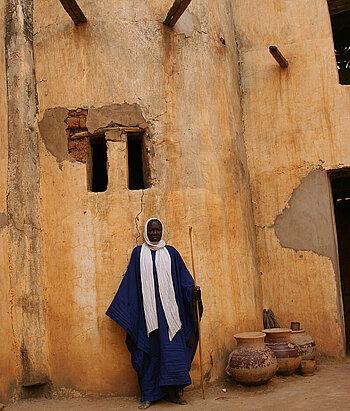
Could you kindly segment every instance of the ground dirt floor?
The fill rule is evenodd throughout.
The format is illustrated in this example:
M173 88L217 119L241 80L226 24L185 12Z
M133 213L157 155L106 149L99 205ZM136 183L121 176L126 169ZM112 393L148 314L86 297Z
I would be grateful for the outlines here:
M201 389L192 389L185 391L184 397L188 402L188 406L179 406L162 401L152 404L150 411L163 410L218 410L350 410L350 356L342 361L320 360L317 371L314 376L306 377L296 374L289 377L275 376L268 384L258 387L244 387L228 380L213 384L206 387L206 400L201 399ZM5 410L14 410L18 411L27 410L71 410L137 410L140 401L134 397L124 398L114 397L98 399L85 398L63 399L40 399L20 402L7 406Z

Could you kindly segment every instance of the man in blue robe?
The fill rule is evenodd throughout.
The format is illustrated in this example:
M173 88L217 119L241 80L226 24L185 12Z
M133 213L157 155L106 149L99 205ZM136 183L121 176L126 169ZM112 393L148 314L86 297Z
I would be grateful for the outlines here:
M198 342L198 328L196 312L196 301L199 301L200 315L202 310L200 287L194 287L194 282L177 250L170 246L166 246L162 239L163 231L163 225L159 219L151 219L146 222L144 233L145 243L133 250L128 267L116 295L106 313L109 317L120 325L127 333L126 344L131 356L132 365L137 373L141 392L141 404L139 408L144 409L148 408L152 402L164 398L174 403L183 405L187 402L180 398L179 392L192 383L189 373Z

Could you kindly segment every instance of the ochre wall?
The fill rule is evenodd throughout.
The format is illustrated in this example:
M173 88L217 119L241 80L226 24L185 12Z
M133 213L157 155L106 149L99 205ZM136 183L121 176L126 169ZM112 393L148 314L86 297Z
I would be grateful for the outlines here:
M9 56L25 73L17 83L13 66L6 71L11 91L7 99L4 49L0 55L0 122L3 126L0 156L0 233L1 305L0 401L7 401L10 395L20 395L25 375L30 383L49 378L56 393L64 395L86 394L97 395L138 393L138 384L124 343L124 332L104 314L121 280L134 246L142 243L143 224L150 216L160 216L166 227L165 239L179 250L191 270L188 228L193 227L197 282L202 286L205 309L202 326L204 369L207 381L223 376L228 354L234 345L233 333L262 329L262 307L273 309L282 326L298 320L314 337L321 353L338 356L344 355L344 333L333 210L327 171L349 165L349 86L339 86L326 0L295 1L213 0L193 1L173 30L161 24L174 1L78 0L89 22L76 27L57 0L35 0L34 46L38 104L20 83L26 78L31 82L30 12L25 14L25 30L11 38L25 45L26 59L10 48ZM107 192L95 193L88 191L87 165L69 156L65 120L70 109L87 109L87 127L91 133L111 122L144 128L151 186L145 190L129 191L127 181L127 156L125 140L112 131L107 132L109 182ZM289 61L289 68L283 71L268 52L269 45L277 45ZM7 112L13 121L17 103L21 115L16 139L16 122L8 123ZM195 384L199 384L199 365L196 357L192 373ZM21 350L23 341L32 367L27 368ZM5 37L3 5L1 1L1 36ZM8 210L15 212L17 220L7 222ZM15 207L17 192L24 196ZM30 11L30 0L20 5ZM14 165L17 158L21 159L18 170ZM33 141L28 150L21 145ZM39 137L37 148L35 130Z
M230 1L193 1L174 31L161 24L174 1L80 0L79 4L88 18L88 24L75 27L57 0L37 0L35 11L35 67L38 89L40 141L42 254L42 271L45 278L47 306L48 359L51 380L57 389L63 387L93 394L129 394L138 392L137 382L124 341L125 333L104 314L121 280L133 248L142 242L143 223L151 216L160 216L166 227L166 240L178 250L191 270L188 228L193 225L197 281L202 286L205 311L202 327L204 370L210 380L223 376L228 354L234 345L233 333L260 329L262 325L262 308L260 284L256 263L255 235L242 130L238 67ZM92 114L97 107L106 126L110 120L118 122L120 105L127 109L135 105L142 114L147 132L151 188L131 192L127 186L125 142L108 141L109 186L105 193L92 193L87 190L86 164L75 162L65 152L65 117L68 109L85 108L89 110L88 125L94 131ZM198 359L194 362L192 373L196 384L199 380ZM225 46L219 38L225 37Z
M234 2L234 18L242 71L243 106L246 146L258 245L259 265L262 281L264 307L273 309L282 326L289 326L290 321L300 321L315 339L321 353L340 356L344 354L344 338L342 304L339 294L339 278L336 241L334 233L333 208L327 176L327 170L350 166L349 124L350 86L339 85L328 9L326 0L299 0L294 2L279 0L263 2L256 0L239 0ZM270 45L276 45L289 62L288 69L281 69L269 53ZM282 231L277 229L277 221L285 221Z

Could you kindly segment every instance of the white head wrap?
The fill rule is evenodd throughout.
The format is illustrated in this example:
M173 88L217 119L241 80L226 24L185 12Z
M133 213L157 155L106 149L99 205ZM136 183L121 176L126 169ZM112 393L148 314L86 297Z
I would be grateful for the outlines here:
M158 321L155 296L153 269L153 264L151 250L156 251L155 262L158 281L160 298L168 326L169 332L169 340L171 341L181 327L178 308L176 301L171 272L171 258L169 253L165 246L165 242L162 238L158 244L152 244L149 239L147 233L147 228L148 224L151 220L155 220L159 221L162 227L162 236L164 231L162 222L157 218L151 218L146 222L144 230L144 237L146 242L141 246L140 263L140 267L143 301L147 331L147 335L158 328Z

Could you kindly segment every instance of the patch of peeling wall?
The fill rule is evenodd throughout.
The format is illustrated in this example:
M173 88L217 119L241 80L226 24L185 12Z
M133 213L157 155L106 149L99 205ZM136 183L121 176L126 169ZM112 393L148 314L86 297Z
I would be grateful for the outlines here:
M334 236L334 225L332 207L333 207L329 188L329 182L327 171L322 169L317 169L312 171L305 177L301 181L299 186L294 190L288 203L284 210L276 218L273 227L282 247L290 248L296 251L309 250L314 252L319 255L329 257L333 264L335 272L338 268L338 257L336 245L336 240Z

